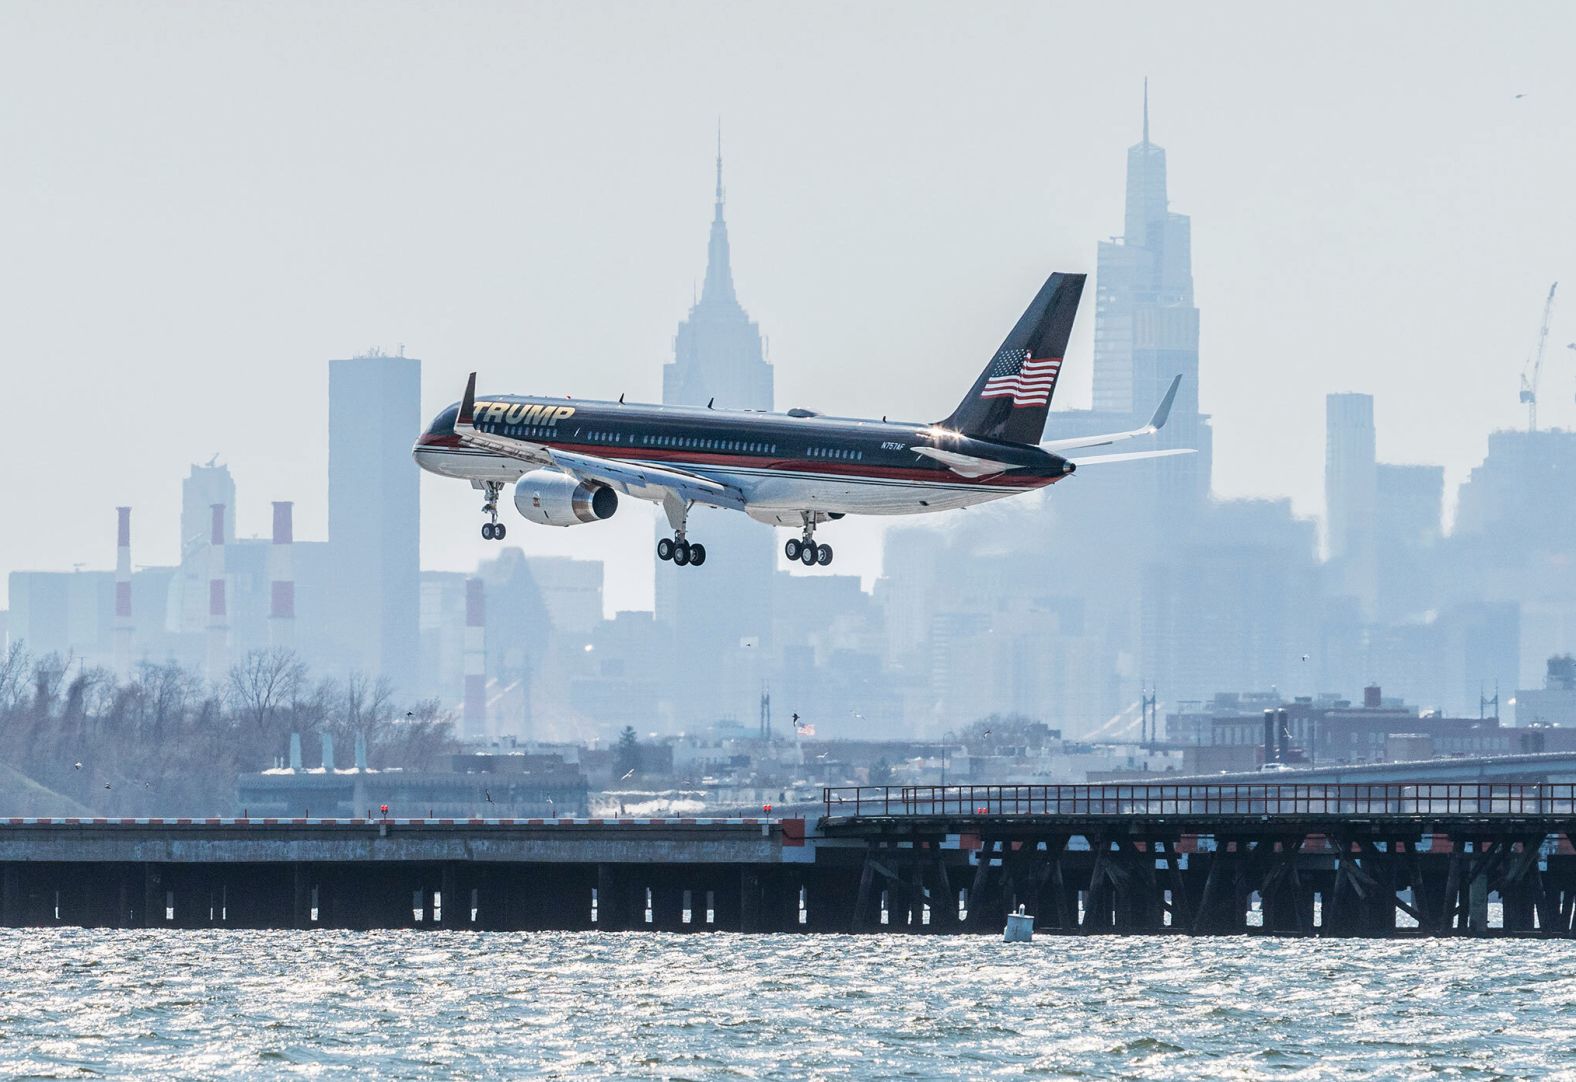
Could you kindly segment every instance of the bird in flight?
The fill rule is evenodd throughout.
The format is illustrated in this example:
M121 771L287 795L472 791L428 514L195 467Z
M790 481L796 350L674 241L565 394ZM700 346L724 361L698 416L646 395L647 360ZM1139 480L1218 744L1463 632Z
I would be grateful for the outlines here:
M79 761L74 763L74 769L79 770L81 769L83 764Z
M628 780L635 774L635 770L636 769L632 768L623 775L620 780Z

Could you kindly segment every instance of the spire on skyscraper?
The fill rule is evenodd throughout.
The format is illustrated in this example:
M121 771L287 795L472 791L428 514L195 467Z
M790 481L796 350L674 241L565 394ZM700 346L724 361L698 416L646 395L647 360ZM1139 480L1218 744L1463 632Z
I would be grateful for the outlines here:
M1149 112L1148 79L1146 75L1143 84L1143 110L1142 141L1144 145L1148 145L1150 141L1149 134ZM720 129L719 131L719 171L720 169Z
M708 245L708 265L701 296L701 305L711 302L732 306L738 305L731 277L730 250L724 214L724 192L722 174L721 129L719 120L717 142L715 207Z

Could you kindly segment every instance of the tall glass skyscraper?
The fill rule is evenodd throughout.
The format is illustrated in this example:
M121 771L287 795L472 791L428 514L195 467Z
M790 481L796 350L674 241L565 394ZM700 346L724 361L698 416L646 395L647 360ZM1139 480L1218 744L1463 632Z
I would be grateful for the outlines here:
M1190 218L1168 210L1166 150L1150 141L1148 96L1146 80L1141 141L1128 149L1124 236L1098 245L1094 342L1093 403L1095 412L1147 419L1177 373L1184 377L1168 425L1155 440L1155 447L1194 447L1198 454L1157 460L1130 472L1162 524L1183 525L1193 521L1209 496L1213 444L1208 419L1199 412L1199 315L1192 290Z

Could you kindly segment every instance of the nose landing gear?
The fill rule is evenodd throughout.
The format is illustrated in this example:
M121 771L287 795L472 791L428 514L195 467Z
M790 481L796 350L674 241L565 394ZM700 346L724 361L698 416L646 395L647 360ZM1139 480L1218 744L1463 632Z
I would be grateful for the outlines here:
M484 539L500 541L504 539L507 532L505 524L498 521L498 500L503 487L503 482L495 481L487 481L482 483L485 496L485 501L482 508L483 513L489 516L489 521L482 525L481 534Z

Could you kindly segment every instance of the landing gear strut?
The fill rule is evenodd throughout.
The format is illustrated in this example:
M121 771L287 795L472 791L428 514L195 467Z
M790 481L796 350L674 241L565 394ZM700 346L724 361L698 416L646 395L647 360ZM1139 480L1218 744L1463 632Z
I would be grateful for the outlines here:
M482 509L483 513L489 516L489 521L482 525L481 534L484 539L502 541L506 535L506 525L498 521L498 500L503 487L503 482L486 480L483 484L485 499Z
M806 566L827 566L832 562L834 553L830 545L824 544L817 545L813 539L816 522L814 515L805 511L802 515L803 521L803 535L801 539L790 539L785 545L785 554L790 561L798 560Z
M701 543L688 541L686 535L688 504L674 499L664 500L664 507L674 531L674 538L662 538L657 544L657 554L660 560L673 562L677 566L701 566L707 558L706 547Z

